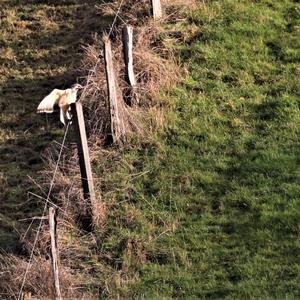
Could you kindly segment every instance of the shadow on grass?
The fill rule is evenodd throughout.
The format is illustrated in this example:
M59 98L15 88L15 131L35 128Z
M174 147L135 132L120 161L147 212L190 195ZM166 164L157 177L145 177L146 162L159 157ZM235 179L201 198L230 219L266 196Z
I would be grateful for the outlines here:
M23 10L30 16L33 11L41 9L46 11L49 7L49 13L55 13L55 5L64 6L65 10L62 15L54 16L59 27L52 31L43 31L42 23L32 27L31 33L27 35L25 39L7 42L8 46L16 53L16 61L6 60L6 67L10 72L0 91L0 106L1 110L0 131L7 135L0 147L0 166L1 170L0 177L0 248L8 252L22 253L22 243L19 238L29 225L31 220L23 222L17 221L39 215L42 205L28 195L29 190L38 193L38 188L33 185L28 176L36 179L37 173L43 169L41 154L53 140L60 140L62 132L57 114L48 116L48 125L46 125L45 116L36 114L36 107L43 97L55 88L67 88L76 81L79 74L78 69L82 56L81 44L93 42L92 36L94 32L100 33L112 20L108 17L104 18L98 15L94 5L97 1L5 1L4 8ZM43 56L38 55L41 50L47 50L47 54ZM27 75L25 69L29 70ZM45 4L50 6L45 8Z

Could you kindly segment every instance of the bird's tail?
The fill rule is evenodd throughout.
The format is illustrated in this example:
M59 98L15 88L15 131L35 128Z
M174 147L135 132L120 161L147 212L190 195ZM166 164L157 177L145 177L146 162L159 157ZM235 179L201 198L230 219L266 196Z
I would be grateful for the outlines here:
M68 119L66 113L63 109L60 109L60 120L66 127L66 125L68 121Z
M60 120L66 127L66 125L69 121L70 123L72 118L71 112L71 109L68 105L67 109L66 107L60 109Z

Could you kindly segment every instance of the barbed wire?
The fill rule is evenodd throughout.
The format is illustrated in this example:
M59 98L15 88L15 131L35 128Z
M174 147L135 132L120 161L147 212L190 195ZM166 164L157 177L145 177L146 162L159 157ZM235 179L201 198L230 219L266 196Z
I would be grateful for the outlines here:
M66 127L63 139L58 157L53 175L49 188L49 189L44 207L43 212L37 231L33 245L28 263L24 274L22 283L18 296L18 300L22 300L22 295L28 273L31 267L32 259L33 261L34 252L42 226L49 202L50 195L54 186L55 179L61 157L66 139L70 123L69 121Z
M56 173L57 173L59 164L64 146L70 123L70 121L67 125L64 135L56 165L50 185L49 189L45 203L42 216L39 224L33 245L28 263L24 274L22 283L18 296L18 300L22 300L22 295L23 291L26 281L28 273L31 267L34 254L34 251L36 247L38 239L42 226L43 222L47 209L49 203L50 203L49 199L54 185ZM120 4L116 13L109 32L108 37L110 37L115 26L117 19L120 18L122 22L126 24L123 19L119 17L124 0L121 0Z
M114 18L113 23L112 22L111 28L109 32L108 36L109 38L113 30L118 17L119 17L120 12L123 4L124 0L122 0L120 3L119 7Z

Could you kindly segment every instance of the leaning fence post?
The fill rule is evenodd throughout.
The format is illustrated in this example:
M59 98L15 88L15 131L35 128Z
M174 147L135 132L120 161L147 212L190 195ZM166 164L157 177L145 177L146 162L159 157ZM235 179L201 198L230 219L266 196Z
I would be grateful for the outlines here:
M161 1L159 0L152 0L152 4L153 14L154 20L158 20L162 18L162 10Z
M57 224L56 211L53 207L49 207L49 213L48 217L49 219L49 227L51 243L51 252L52 268L54 281L55 293L55 299L58 300L62 300L61 296L59 278L58 264L57 237Z
M106 35L103 39L104 45L104 54L106 73L108 92L109 103L111 120L111 131L113 142L120 145L124 142L125 136L125 128L118 101L118 94L115 74L114 70L111 43L109 39Z
M93 217L93 212L95 212L96 204L96 199L95 195L93 178L92 173L90 160L87 139L84 118L82 106L80 102L75 103L71 104L72 118L72 123L73 121L76 136L78 153L82 185L83 189L83 193L84 199L89 201L92 210L93 211L89 212L91 218L90 222L92 223ZM89 224L90 227L93 224Z

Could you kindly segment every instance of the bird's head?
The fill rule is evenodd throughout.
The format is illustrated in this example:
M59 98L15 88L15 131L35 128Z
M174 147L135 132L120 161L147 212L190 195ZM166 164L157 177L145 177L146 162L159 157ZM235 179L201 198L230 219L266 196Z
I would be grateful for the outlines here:
M74 90L78 91L78 90L83 88L83 86L77 83L75 84L73 84L71 88Z

